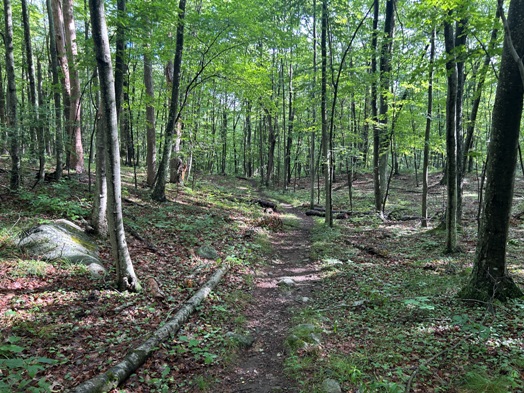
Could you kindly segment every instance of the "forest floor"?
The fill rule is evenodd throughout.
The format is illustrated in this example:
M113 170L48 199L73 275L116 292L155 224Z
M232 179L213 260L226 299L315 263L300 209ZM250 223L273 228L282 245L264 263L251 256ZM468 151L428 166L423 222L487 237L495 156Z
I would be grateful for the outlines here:
M437 228L445 206L445 188L439 185L439 174L431 177L430 211L433 218L429 229L419 227L421 189L413 175L394 176L384 221L373 213L373 188L370 174L358 174L353 185L352 210L349 203L347 183L342 180L334 185L334 208L351 212L328 229L321 218L305 217L309 199L307 181L299 181L285 193L262 189L263 197L278 203L277 212L267 212L253 201L262 195L252 182L223 176L199 177L185 187L169 186L167 204L152 203L147 190L128 173L124 173L124 211L129 247L137 274L144 283L153 276L167 296L157 300L147 286L141 294L119 293L113 286L114 271L107 242L99 240L100 253L110 270L108 278L94 279L85 268L62 261L47 262L30 258L16 247L18 235L36 224L59 218L89 219L91 199L86 175L72 176L58 183L45 183L29 191L30 184L16 196L7 192L8 174L0 171L0 391L63 392L108 369L167 320L225 262L232 268L179 333L165 344L115 392L321 392L322 382L329 378L337 381L345 392L524 392L524 304L522 300L487 305L463 303L454 297L469 275L475 247L478 179L472 177L465 183L463 227L460 232L461 253L444 255L444 233ZM521 287L524 283L524 214L524 181L519 177L516 187L508 248L509 270ZM204 244L216 248L220 257L213 261L199 256L198 249ZM314 332L301 336L300 326L313 326ZM291 286L278 285L284 276L295 280ZM238 337L248 338L246 345Z

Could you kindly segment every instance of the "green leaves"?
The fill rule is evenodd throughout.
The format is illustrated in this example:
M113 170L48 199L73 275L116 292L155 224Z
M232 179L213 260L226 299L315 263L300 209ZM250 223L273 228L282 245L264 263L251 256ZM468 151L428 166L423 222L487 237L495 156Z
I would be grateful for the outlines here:
M7 339L8 343L0 346L0 370L7 370L7 374L0 381L0 391L17 391L40 392L45 392L49 391L49 385L43 377L38 382L38 387L30 386L37 374L46 368L46 365L51 365L57 363L56 360L43 357L25 357L21 354L26 348L15 344L22 340L16 336L11 336Z

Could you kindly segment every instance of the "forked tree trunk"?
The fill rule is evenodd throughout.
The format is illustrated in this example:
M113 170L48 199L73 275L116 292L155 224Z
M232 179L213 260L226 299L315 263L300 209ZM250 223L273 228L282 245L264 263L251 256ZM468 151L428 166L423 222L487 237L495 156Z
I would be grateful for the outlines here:
M113 257L116 263L117 283L119 290L139 291L141 287L135 274L127 246L125 235L122 208L120 171L120 159L118 137L118 127L113 74L110 49L105 16L104 4L103 0L89 0L94 43L100 81L101 105L104 114L106 157L106 166L108 186L108 225Z
M152 194L152 199L158 201L166 201L165 190L173 142L173 137L175 130L175 126L179 119L179 97L181 77L181 70L183 50L184 40L184 25L186 0L180 0L179 4L178 21L176 37L176 46L173 69L173 79L171 101L169 112L168 122L166 126L162 158L159 165L155 187Z
M65 43L64 20L62 10L62 0L50 0L52 7L54 33L49 34L54 36L56 49L57 62L62 72L59 75L60 81L62 88L62 106L65 129L67 130L70 116L71 88L69 72L69 66L66 54ZM70 165L70 144L71 142L68 136L65 144L66 148L66 166Z
M522 292L509 275L506 262L506 248L508 237L510 215L513 195L517 156L517 151L523 105L524 87L524 75L520 74L518 64L512 56L512 48L518 54L524 53L524 0L512 0L510 4L507 25L511 37L506 33L504 43L500 71L492 117L492 135L488 149L486 189L473 270L469 282L460 293L461 298L476 299L489 302L496 298L502 301L523 296ZM518 60L522 67L522 59Z
M70 140L70 167L78 173L84 173L84 158L81 128L81 94L80 81L77 61L78 53L76 39L76 30L73 12L73 0L64 0L63 7L63 13L66 44L66 52L69 68L69 77L71 85L71 99L70 104L68 132Z

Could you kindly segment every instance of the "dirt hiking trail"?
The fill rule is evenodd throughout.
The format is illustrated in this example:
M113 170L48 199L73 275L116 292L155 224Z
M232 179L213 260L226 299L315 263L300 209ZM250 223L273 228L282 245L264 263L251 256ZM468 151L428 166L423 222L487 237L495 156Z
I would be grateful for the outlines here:
M241 349L235 362L226 371L227 375L220 378L221 382L213 391L236 393L300 392L297 382L285 377L284 368L285 349L284 343L291 327L294 312L309 301L313 295L315 284L320 278L319 271L310 259L311 231L314 223L312 218L288 204L280 203L280 214L293 215L298 219L293 226L285 225L282 231L272 233L270 237L273 251L271 259L256 271L252 298L245 315L247 320L246 327L256 339L254 343L249 349ZM294 280L289 285L281 282L285 278Z

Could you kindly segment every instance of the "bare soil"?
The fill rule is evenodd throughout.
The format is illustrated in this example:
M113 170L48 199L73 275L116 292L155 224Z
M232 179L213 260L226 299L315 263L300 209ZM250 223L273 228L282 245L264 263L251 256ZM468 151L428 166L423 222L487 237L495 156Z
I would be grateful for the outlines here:
M311 298L317 282L320 278L317 265L309 258L311 229L314 221L301 211L286 204L280 204L284 214L292 214L300 220L296 227L272 234L271 239L274 253L269 261L256 272L255 285L252 295L252 300L246 311L247 322L246 327L255 337L254 346L240 352L237 360L216 377L222 381L211 391L241 393L300 392L299 387L295 381L289 379L284 373L285 339L292 325L293 313ZM279 285L279 281L285 277L293 279L295 286Z

